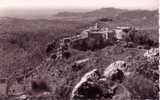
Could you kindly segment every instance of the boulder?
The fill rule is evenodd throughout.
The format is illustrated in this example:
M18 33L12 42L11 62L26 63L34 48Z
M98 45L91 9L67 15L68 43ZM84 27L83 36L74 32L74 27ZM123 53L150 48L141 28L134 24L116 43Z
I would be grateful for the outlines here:
M117 80L122 81L123 77L124 78L126 72L128 75L127 68L128 68L128 64L124 61L117 61L111 64L104 70L104 74L103 75L104 77L112 79L113 81Z
M144 53L144 57L151 58L155 58L153 57L159 56L159 48L150 48L152 49L148 50Z
M93 83L98 80L99 80L100 76L100 74L99 74L97 69L93 69L92 71L88 72L81 78L80 83L79 81L73 89L71 95L71 100L75 100L79 99L77 100L82 99L86 99L84 100L91 98L95 98L101 93L100 90L99 86L96 84Z
M117 69L117 72L112 74L111 79L113 81L117 81L118 79L119 83L120 81L121 83L124 78L124 74L122 70Z

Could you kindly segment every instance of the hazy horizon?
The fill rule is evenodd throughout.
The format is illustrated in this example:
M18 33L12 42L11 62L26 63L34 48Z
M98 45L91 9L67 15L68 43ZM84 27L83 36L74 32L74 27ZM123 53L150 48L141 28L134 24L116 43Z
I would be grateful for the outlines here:
M31 16L34 17L48 17L53 15L59 12L69 11L74 12L86 12L95 10L103 8L115 8L119 9L136 10L157 10L158 8L158 0L133 0L135 1L127 0L113 0L115 1L107 0L53 0L26 0L0 0L0 16L15 17L25 17L33 15Z
M158 0L0 0L0 9L13 9L18 8L20 9L25 8L30 9L28 8L37 9L43 8L60 9L83 9L95 9L106 8L110 7L124 9L141 9L150 10L157 9L158 7Z
M58 9L50 8L21 8L23 9L18 8L14 8L14 9L9 8L7 9L0 9L0 17L8 17L23 18L32 19L37 18L35 19L39 18L43 18L41 19L46 18L51 18L56 14L60 12L88 12L101 9L103 8L96 9L92 9L78 8L74 8L76 9L72 8L61 9L59 8L60 9L56 8ZM124 9L127 10L147 10L145 9ZM119 9L121 8L111 7L102 7L105 8L112 8ZM154 10L158 10L156 9L151 9ZM146 9L149 11L152 11L150 10Z

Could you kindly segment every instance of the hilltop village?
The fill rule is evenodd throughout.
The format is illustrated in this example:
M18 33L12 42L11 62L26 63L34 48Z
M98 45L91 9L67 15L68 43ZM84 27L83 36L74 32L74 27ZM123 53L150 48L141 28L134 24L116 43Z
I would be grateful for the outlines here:
M113 45L119 43L121 43L121 45L126 46L126 47L130 45L130 46L135 45L131 42L125 42L125 37L130 33L135 31L137 30L133 27L117 27L113 29L110 29L106 27L99 28L97 22L95 25L88 28L84 30L78 35L63 38L57 41L53 41L53 43L49 44L47 49L46 51L47 53L51 53L52 51L52 54L53 58L63 57L62 56L63 53L67 55L67 54L69 55L68 47L84 51L89 50L94 50L103 48L107 46L108 45Z

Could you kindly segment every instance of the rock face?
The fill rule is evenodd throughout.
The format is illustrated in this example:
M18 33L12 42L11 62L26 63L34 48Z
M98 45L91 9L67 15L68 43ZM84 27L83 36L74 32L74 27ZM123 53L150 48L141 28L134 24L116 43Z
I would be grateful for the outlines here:
M81 99L83 100L92 99L98 97L98 96L100 92L101 94L100 89L96 84L93 83L98 80L99 80L100 76L100 74L99 74L97 69L93 69L92 71L86 73L81 79L79 83L77 83L77 84L74 88L71 94L71 100L75 100L79 99L77 100Z
M71 99L69 100L99 100L103 99L118 100L130 100L130 93L123 85L119 85L123 80L125 71L127 67L127 65L125 61L117 61L113 63L108 67L106 69L104 72L103 76L99 73L97 69L93 69L92 71L86 73L77 84L73 89L73 90L71 94ZM118 80L120 81L117 81Z
M146 51L146 53L144 53L144 57L146 57L150 59L154 59L154 58L159 56L159 48L151 48L151 49Z
M124 77L125 70L127 69L127 63L124 61L117 61L113 63L108 66L105 70L103 76L107 78L111 78L115 79L116 78L120 78L120 79Z
M127 62L123 61L116 61L107 67L104 72L103 75L100 74L97 69L93 69L92 71L86 73L77 84L73 89L72 93L71 94L71 100L100 100L105 98L106 99L111 98L109 99L116 100L130 100L130 93L123 85L119 85L119 82L120 84L123 80L126 72L128 74L127 70L128 66ZM110 83L111 81L111 85Z

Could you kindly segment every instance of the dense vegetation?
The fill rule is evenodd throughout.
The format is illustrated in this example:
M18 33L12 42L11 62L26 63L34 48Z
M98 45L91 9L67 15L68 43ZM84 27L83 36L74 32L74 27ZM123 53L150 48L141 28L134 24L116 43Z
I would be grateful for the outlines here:
M146 49L148 49L152 47L157 47L158 49L158 37L157 39L158 35L159 34L154 34L154 35L152 34L156 32L156 30L141 30L135 31L137 30L129 32L129 34L127 34L126 38L125 36L125 41L129 42L133 42L139 45L144 45Z

